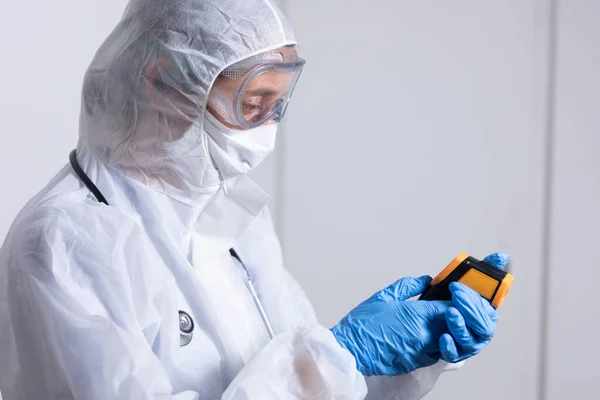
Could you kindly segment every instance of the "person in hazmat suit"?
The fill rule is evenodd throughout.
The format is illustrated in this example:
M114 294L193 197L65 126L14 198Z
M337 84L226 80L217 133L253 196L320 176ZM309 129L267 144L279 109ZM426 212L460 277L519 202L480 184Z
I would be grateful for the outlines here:
M277 129L304 64L287 20L269 0L131 0L119 23L99 49L84 77L78 146L69 163L17 216L0 251L0 387L4 400L29 399L180 399L419 399L429 392L442 372L459 367L461 361L481 351L492 339L498 317L496 311L476 293L458 283L452 287L452 302L408 300L424 291L431 278L402 278L358 306L331 329L320 325L306 296L282 264L282 257L267 206L268 196L245 175L273 150ZM500 253L487 259L502 268L507 259Z

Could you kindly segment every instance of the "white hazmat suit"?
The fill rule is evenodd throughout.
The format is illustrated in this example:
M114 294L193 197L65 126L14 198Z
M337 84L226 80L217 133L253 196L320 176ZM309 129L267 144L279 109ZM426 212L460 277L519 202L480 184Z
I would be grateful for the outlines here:
M207 93L220 71L243 58L295 43L291 27L277 8L265 0L131 0L119 24L100 48L86 74L83 90L77 160L111 205L99 203L68 165L26 205L14 222L0 252L0 388L5 400L28 399L212 399L420 399L432 388L441 372L455 367L442 362L408 375L365 379L357 370L353 356L341 347L328 329L319 325L307 297L283 266L280 248L267 208L268 196L244 174L222 175L215 166L228 165L223 155L209 153L211 139L204 128ZM233 246L251 275L276 337L271 340L246 284L245 270L228 252ZM180 86L168 88L177 94L167 99L151 89L156 74L173 74ZM178 311L188 312L195 324L191 343L181 347Z

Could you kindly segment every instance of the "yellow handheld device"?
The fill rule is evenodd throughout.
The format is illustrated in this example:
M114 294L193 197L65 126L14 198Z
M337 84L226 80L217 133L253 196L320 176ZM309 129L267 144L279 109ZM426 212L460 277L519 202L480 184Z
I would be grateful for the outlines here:
M451 282L459 282L477 291L480 295L488 300L495 309L499 308L509 291L510 287L514 280L512 275L483 261L478 260L463 252L457 257L438 275L433 279L430 285L421 296L419 300L451 300L451 294L448 287Z

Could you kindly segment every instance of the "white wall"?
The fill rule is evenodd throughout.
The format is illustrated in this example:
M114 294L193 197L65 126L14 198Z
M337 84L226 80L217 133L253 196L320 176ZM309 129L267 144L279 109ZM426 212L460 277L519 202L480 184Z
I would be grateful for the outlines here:
M466 251L481 257L492 251L505 250L513 256L512 271L518 280L502 310L502 320L493 345L459 372L444 377L428 399L562 399L569 395L589 399L600 374L594 363L599 354L590 337L599 328L589 305L600 265L594 251L599 223L600 177L597 105L600 81L596 72L600 60L599 3L581 0L559 3L557 41L552 42L552 0L420 2L395 0L288 0L283 2L295 27L307 65L285 123L277 153L254 175L274 196L274 210L288 265L314 302L323 323L331 325L365 297L403 275L436 274L457 252ZM10 2L4 14L28 18L6 18L0 26L4 96L0 99L4 128L0 150L0 242L20 207L66 163L68 152L77 142L80 84L93 53L121 15L126 0Z
M282 156L284 172L282 208L282 229L286 261L311 296L324 323L332 325L352 307L378 289L405 275L437 274L458 252L465 251L481 258L492 251L506 251L513 256L512 272L517 276L516 286L502 309L502 321L495 342L481 356L469 362L462 372L444 377L429 399L534 399L538 392L542 254L546 133L541 122L545 93L536 69L546 70L544 3L528 0L485 2L471 0L451 2L300 0L286 3L305 57L309 60L289 112ZM490 391L499 381L512 383Z
M556 70L552 143L553 165L552 205L550 216L551 230L549 252L549 271L548 302L549 306L547 355L546 364L547 400L600 398L598 387L600 380L600 349L594 342L600 331L599 313L596 305L600 275L600 259L597 254L600 240L600 113L600 2L592 0L559 1L556 49Z
M10 224L25 202L45 185L67 162L70 150L76 147L81 86L84 73L98 47L119 19L126 4L126 0L63 0L59 1L13 1L3 4L3 18L0 27L0 50L2 57L0 68L3 79L3 94L0 98L0 113L2 117L2 143L0 147L0 201L2 208L0 215L0 244L3 240Z

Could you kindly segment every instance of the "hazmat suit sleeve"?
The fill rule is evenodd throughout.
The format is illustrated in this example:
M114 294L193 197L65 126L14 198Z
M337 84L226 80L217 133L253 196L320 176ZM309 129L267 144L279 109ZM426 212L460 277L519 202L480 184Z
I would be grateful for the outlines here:
M143 275L133 276L124 267L142 260L136 240L136 226L130 221L116 226L111 222L88 227L97 233L92 238L85 228L73 226L71 221L59 216L27 229L24 239L14 250L19 253L8 266L7 293L10 317L13 327L20 368L27 381L19 383L18 393L25 393L27 399L171 399L186 400L199 399L199 394L187 391L174 393L170 380L154 353L151 340L156 337L161 313L160 304L150 304L144 311L135 299L137 292L149 287ZM141 311L146 312L155 323L142 327L135 315ZM139 298L163 298L169 295L158 291Z
M456 364L451 364L441 361L431 367L419 369L409 374L391 377L385 376L375 376L365 377L368 388L367 400L416 400L421 399L432 390L438 379L443 372L459 369L462 363ZM286 272L285 275L286 284L282 285L286 291L285 297L287 301L292 302L294 308L300 311L305 318L310 315L314 315L312 308L306 296L299 285L295 281L293 277ZM352 359L352 367L355 368L355 362L352 356L348 354ZM313 320L311 316L309 320Z
M32 399L55 398L94 399L140 399L215 400L213 396L198 390L188 390L177 383L177 376L163 367L160 359L168 356L168 348L173 340L164 340L171 335L179 336L177 314L166 308L175 304L171 287L169 274L143 274L144 267L152 257L147 254L151 247L144 245L136 223L111 216L114 210L105 208L99 221L90 220L89 230L62 216L48 218L27 228L7 268L7 298L21 376L29 378L19 384L17 391ZM306 398L325 399L363 399L366 393L365 381L355 367L353 357L340 347L328 329L317 326L286 330L278 335L243 368L220 398L229 400ZM173 321L165 321L168 315L173 315Z
M368 389L368 393L365 398L368 400L416 400L421 399L432 390L440 376L445 372L458 369L463 363L455 364L451 364L441 361L430 367L419 369L409 374L391 377L385 376L375 376L365 377L366 382ZM293 303L293 307L300 311L304 317L314 315L312 308L305 294L295 281L293 277L286 272L285 274L286 284L281 286L286 288L286 293L285 297L289 301ZM352 368L356 368L354 358L349 354L347 355L352 358ZM340 347L337 342L331 345L333 347ZM327 335L321 335L324 339Z
M305 292L290 273L284 268L280 245L274 229L269 210L265 209L261 216L245 234L237 247L258 276L258 287L269 315L277 318L270 318L276 332L286 332L285 335L296 335L296 340L291 342L296 346L302 345L304 357L303 372L312 378L301 382L320 382L316 387L326 384L324 380L329 379L331 385L350 381L340 372L345 371L346 376L351 376L351 370L356 371L356 362L353 356L340 346L327 329L318 326L318 320L313 307ZM442 373L459 368L462 364L449 364L442 361L430 367L419 369L410 374L392 377L382 376L362 377L369 388L365 399L392 400L418 400L430 392ZM326 361L330 369L332 359L337 359L338 373L323 374L318 378L322 362ZM260 365L268 360L265 352L251 362L268 370L269 365ZM244 370L237 378L239 383L244 378ZM280 341L282 337L278 335L274 342ZM302 329L294 328L300 326L307 327ZM322 398L339 398L334 396ZM286 349L290 355L292 350Z

